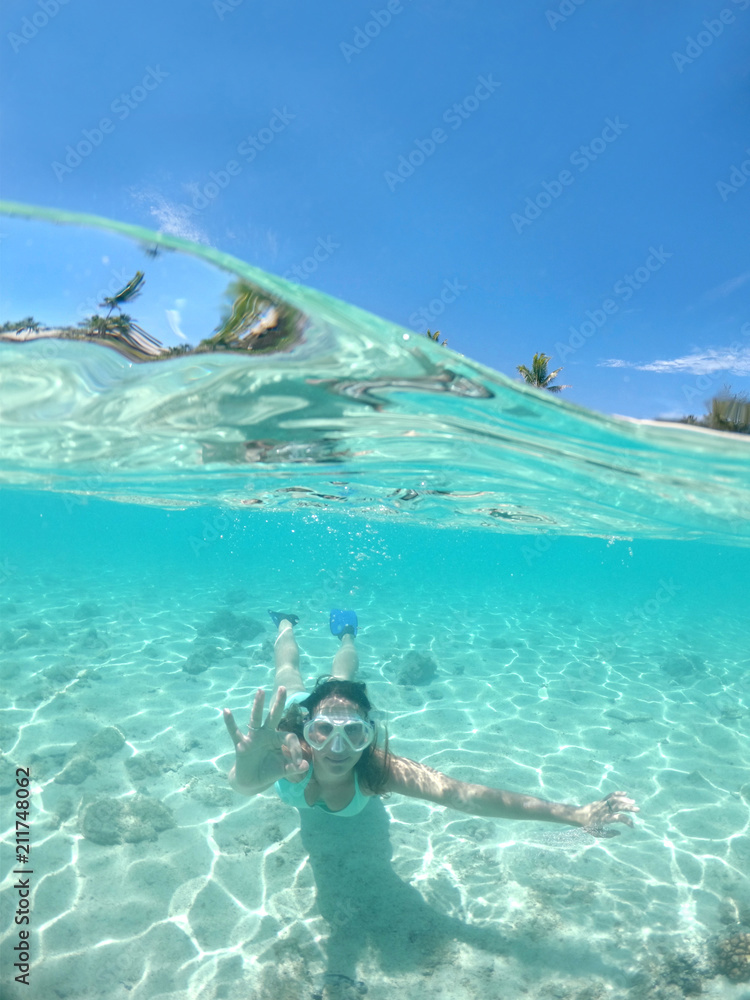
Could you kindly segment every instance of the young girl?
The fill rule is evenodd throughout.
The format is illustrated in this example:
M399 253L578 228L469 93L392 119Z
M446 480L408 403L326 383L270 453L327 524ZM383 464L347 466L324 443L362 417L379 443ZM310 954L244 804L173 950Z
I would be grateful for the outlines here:
M269 611L278 629L275 650L275 685L269 713L263 718L265 691L256 691L248 732L243 735L228 708L223 717L237 754L228 778L239 793L252 797L274 785L281 799L301 809L317 808L342 817L354 816L367 806L370 797L399 793L483 817L544 821L586 828L593 836L606 837L617 835L606 825L618 822L633 827L629 814L640 810L625 792L614 791L605 798L580 807L550 802L531 796L456 780L427 766L389 753L387 738L382 748L376 745L376 725L370 718L371 707L364 684L353 681L359 663L355 642L358 621L353 611L332 611L331 632L341 640L330 677L320 679L311 693L306 692L299 670L299 652L293 631L296 615Z

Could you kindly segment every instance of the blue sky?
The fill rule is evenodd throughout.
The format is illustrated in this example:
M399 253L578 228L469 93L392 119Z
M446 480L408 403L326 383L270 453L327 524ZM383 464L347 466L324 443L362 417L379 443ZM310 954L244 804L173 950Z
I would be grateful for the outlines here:
M703 401L725 384L750 391L750 1L526 0L496 5L468 0L406 0L305 4L297 0L138 0L116 5L83 0L5 0L2 9L2 197L108 216L210 244L272 272L299 280L415 330L440 329L454 349L511 376L539 350L564 367L565 398L595 409L638 417L703 412Z

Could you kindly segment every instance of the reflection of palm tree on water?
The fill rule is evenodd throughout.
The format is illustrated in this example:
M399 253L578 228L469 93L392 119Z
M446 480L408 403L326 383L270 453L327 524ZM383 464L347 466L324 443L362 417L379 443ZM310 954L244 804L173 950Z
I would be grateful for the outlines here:
M33 316L28 316L19 321L9 321L5 322L0 325L0 333L21 331L26 330L36 331L40 328L41 324L34 319Z
M233 280L227 287L224 314L218 327L195 348L186 343L168 348L163 347L160 341L135 322L132 316L122 311L123 306L134 301L141 293L145 280L145 274L139 270L127 284L113 295L104 297L97 305L107 313L90 315L76 326L42 327L30 316L20 321L3 323L0 327L0 336L10 340L12 334L28 333L25 337L18 336L12 339L33 340L43 336L62 339L97 340L118 350L132 360L158 360L186 354L218 351L265 352L288 350L300 340L308 319L299 309L282 300L271 296L244 279Z
M153 353L153 348L160 349L162 343L133 321L131 316L122 312L122 304L132 301L140 295L145 278L143 271L137 271L134 277L122 289L111 296L107 296L98 305L109 308L108 314L103 317L96 314L89 317L79 325L85 332L93 336L109 336L120 340L124 340L137 349ZM111 316L114 309L118 310L118 315Z
M240 279L230 283L225 294L227 302L221 324L210 338L203 340L198 347L198 352L222 349L241 350L258 352L268 350L278 351L288 349L296 343L307 319L299 310L281 300L271 301L266 294L245 280Z

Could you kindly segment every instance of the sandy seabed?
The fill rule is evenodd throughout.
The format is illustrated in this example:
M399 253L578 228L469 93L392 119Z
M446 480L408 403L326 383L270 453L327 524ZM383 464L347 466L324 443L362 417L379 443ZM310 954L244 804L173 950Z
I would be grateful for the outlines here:
M316 997L420 1000L510 998L673 1000L702 990L708 1000L746 1000L750 983L732 983L715 969L715 942L750 926L750 739L750 675L745 625L730 617L700 622L684 608L667 609L656 624L626 636L602 610L524 603L498 609L474 594L447 607L427 592L389 592L387 606L360 593L349 596L360 617L361 675L375 704L387 714L392 750L460 778L570 802L587 802L620 788L636 797L642 810L635 827L604 841L565 827L484 820L401 797L374 801L355 819L296 811L269 793L250 801L233 794L224 778L233 758L219 712L225 704L244 720L255 688L270 685L274 631L265 609L276 606L298 612L303 674L310 680L327 671L336 648L319 594L290 598L253 583L238 589L182 580L179 594L166 594L162 581L109 579L16 578L11 597L0 604L3 704L0 714L0 788L11 803L17 766L31 768L32 987L13 984L11 948L17 943L13 816L3 812L2 995L80 1000L309 1000ZM397 682L404 656L410 650L432 660L436 675L419 686Z

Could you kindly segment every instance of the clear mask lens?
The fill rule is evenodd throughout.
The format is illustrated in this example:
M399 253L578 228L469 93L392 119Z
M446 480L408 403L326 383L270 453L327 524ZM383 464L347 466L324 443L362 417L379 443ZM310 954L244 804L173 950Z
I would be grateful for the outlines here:
M317 716L304 725L304 736L309 745L317 749L322 749L330 744L334 752L343 752L347 747L355 752L362 750L371 742L374 732L373 724L357 717L353 718L338 719L321 716Z

